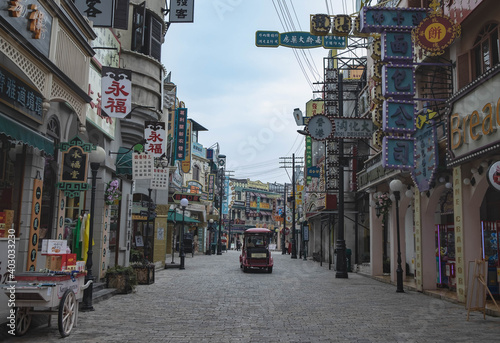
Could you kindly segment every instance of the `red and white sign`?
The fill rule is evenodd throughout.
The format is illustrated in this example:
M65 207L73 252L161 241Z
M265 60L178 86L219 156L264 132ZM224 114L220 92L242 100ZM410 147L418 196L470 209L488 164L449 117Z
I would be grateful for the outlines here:
M110 117L124 118L132 111L131 100L131 91L132 85L131 80L132 72L129 70L102 66L102 73L101 89L102 99L102 111Z
M148 154L152 154L156 158L158 158L165 154L165 147L166 137L165 122L161 122L145 121L145 128L144 137L146 141L145 150Z

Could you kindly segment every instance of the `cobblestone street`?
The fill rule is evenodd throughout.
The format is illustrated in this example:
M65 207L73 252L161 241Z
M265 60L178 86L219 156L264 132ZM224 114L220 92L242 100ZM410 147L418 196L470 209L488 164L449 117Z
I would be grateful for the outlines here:
M470 320L466 322L467 312L463 305L455 304L415 292L395 293L396 287L351 272L348 279L336 279L334 271L313 261L293 260L289 256L274 252L275 266L272 274L261 272L243 273L239 267L238 252L230 251L220 256L199 255L186 257L186 270L170 269L157 271L155 284L138 286L135 294L119 295L95 304L95 312L80 312L78 325L65 340L75 342L452 342L492 342L500 339L500 318L487 316L485 320L480 312L471 312ZM45 325L30 329L25 336L9 338L5 342L61 342L55 317L50 328ZM8 337L3 327L0 338Z

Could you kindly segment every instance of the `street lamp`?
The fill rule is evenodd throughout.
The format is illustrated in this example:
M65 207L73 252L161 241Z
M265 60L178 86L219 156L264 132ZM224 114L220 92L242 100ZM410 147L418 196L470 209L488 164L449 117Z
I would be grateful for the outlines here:
M402 262L401 258L400 241L400 232L399 213L399 209L400 191L402 190L403 186L402 182L397 179L390 181L390 188L393 192L395 198L396 206L396 215L397 237L397 263L398 263L396 272L397 274L397 287L396 292L404 292L403 285L403 272L401 264Z
M224 155L219 155L218 158L218 162L220 169L220 196L219 217L218 242L217 243L217 255L222 255L222 246L221 237L222 227L221 229L222 223L222 215L223 217L222 208L223 195L224 177L224 169L226 156Z
M212 255L212 233L214 225L214 221L211 217L211 219L209 219L209 246L208 255Z
M182 208L183 217L182 222L182 226L180 232L180 265L179 269L185 269L184 262L185 258L184 243L184 226L185 214L185 210L189 203L189 202L186 198L182 198L180 201L180 205Z
M94 151L93 149L89 155L89 159L91 170L91 198L90 215L89 236L86 267L87 273L85 277L85 285L89 282L93 283L94 279L92 272L93 261L92 260L93 253L92 248L93 236L93 232L95 217L94 219L95 201L96 187L97 173L100 167L100 164L104 162L106 157L106 151L98 145ZM92 311L94 310L92 302L93 295L92 288L93 290L92 284L84 290L82 311Z

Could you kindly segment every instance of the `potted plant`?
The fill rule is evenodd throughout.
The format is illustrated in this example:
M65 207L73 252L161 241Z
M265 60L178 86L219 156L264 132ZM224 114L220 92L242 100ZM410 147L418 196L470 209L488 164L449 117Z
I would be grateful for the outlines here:
M154 283L155 279L155 264L153 263L149 263L145 260L141 261L143 262L133 262L129 265L134 269L136 276L137 282L142 285L146 285Z
M104 192L105 199L105 203L108 205L112 205L116 200L120 200L122 195L121 196L121 192L119 189L119 179L115 179L107 183L105 193Z
M116 267L110 268L106 271L106 288L115 288L119 294L127 294L133 292L137 284L137 279L135 271L131 266L127 267L117 265Z

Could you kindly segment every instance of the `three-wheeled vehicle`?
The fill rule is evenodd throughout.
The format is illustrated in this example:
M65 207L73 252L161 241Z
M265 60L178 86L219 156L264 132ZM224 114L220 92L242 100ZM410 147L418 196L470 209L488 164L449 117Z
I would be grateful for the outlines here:
M273 267L273 260L269 248L269 244L272 234L270 230L262 228L253 228L245 230L244 234L242 251L240 257L240 267L245 272L252 268L262 269L266 269L268 273L272 273Z

